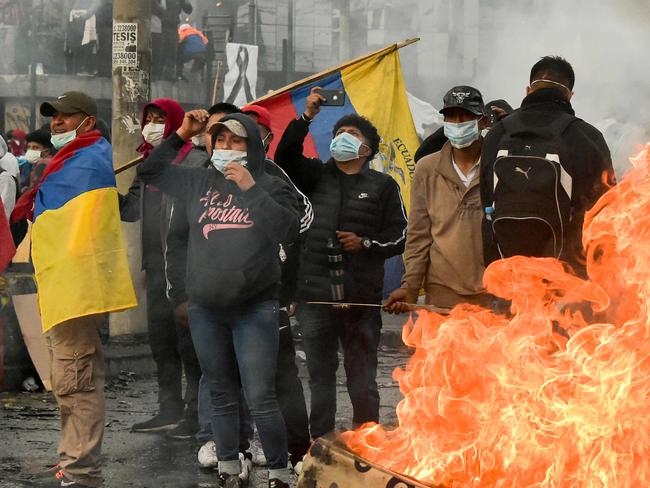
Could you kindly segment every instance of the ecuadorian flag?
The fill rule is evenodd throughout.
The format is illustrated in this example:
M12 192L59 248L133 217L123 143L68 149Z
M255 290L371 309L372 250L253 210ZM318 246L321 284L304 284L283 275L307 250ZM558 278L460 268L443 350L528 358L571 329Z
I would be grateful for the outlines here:
M97 130L81 135L59 151L46 170L43 180L35 194L32 221L32 255L35 271L41 316L44 331L67 320L92 314L120 311L137 305L128 265L120 221L116 183L113 169L111 146Z
M329 147L332 137L332 129L336 121L344 115L357 113L369 119L378 130L381 137L379 152L371 164L372 168L391 175L399 184L405 205L408 211L410 196L410 187L415 169L414 155L419 145L418 139L410 110L400 62L398 45L391 45L381 50L348 63L339 68L320 73L276 91L254 102L269 109L273 115L272 121L274 138L271 150L272 156L288 122L304 113L307 97L314 86L334 90L345 90L345 106L322 106L319 114L310 125L310 133L305 142L305 155L326 161L330 158Z

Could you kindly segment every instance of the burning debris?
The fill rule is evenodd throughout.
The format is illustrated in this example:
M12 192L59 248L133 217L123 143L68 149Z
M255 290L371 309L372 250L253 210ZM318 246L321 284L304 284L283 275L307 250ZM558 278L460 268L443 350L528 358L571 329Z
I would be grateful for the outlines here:
M402 473L429 486L462 487L493 487L510 486L571 487L594 486L638 487L650 484L648 397L650 386L650 279L650 144L632 161L633 170L603 197L587 215L584 230L589 282L568 273L559 261L516 257L491 264L483 278L489 292L511 301L511 316L502 316L476 307L458 306L448 317L421 311L416 321L407 323L403 335L404 342L416 349L406 368L393 372L404 396L397 408L399 425L393 431L372 423L342 435L342 439L354 453L389 470ZM555 332L564 329L566 336Z

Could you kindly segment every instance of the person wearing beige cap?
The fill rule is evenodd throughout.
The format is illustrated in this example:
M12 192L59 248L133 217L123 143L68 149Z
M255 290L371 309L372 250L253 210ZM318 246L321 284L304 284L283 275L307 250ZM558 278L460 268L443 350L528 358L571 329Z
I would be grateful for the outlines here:
M211 127L213 150L209 168L186 168L172 164L183 144L204 130L209 114L203 110L187 112L181 128L162 142L137 170L144 183L151 184L175 198L189 222L187 250L186 287L190 328L197 356L211 395L213 436L217 449L219 475L222 486L233 488L242 486L239 452L239 418L240 384L257 428L269 468L269 488L289 487L288 450L285 424L278 405L275 389L279 333L278 329L280 268L279 245L298 232L299 220L298 199L287 183L265 172L265 153L257 124L244 114L227 115Z

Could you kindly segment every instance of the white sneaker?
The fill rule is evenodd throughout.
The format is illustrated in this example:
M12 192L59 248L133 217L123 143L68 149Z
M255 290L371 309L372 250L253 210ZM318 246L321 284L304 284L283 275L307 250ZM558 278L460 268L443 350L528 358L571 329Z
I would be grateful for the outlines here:
M252 464L259 466L267 466L267 461L264 454L263 450L255 444L251 444L248 450L252 457Z
M239 456L241 467L241 471L239 477L243 482L248 482L251 473L253 468L252 460L247 457L242 453L240 453Z
M218 467L218 459L216 451L216 446L213 440L206 442L199 450L198 453L198 461L201 467L208 468Z

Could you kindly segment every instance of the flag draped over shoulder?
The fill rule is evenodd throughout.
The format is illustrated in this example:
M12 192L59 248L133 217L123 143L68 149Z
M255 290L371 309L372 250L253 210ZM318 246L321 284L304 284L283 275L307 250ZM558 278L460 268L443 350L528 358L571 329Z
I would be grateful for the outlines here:
M111 145L96 131L80 135L58 152L46 169L40 185L20 198L12 215L12 221L28 216L32 221L32 256L38 290L40 311L44 331L67 320L92 314L121 311L137 305L127 260L119 214L117 190L112 163Z
M382 139L378 153L370 166L392 176L399 184L405 205L409 209L410 187L415 168L413 157L418 147L419 142L408 103L408 98L401 70L398 44L386 48L347 64L338 69L320 73L272 93L254 102L267 108L273 113L272 128L275 135L271 149L272 156L288 122L304 112L307 97L314 86L329 89L344 90L346 95L344 107L324 106L310 126L310 133L304 144L306 156L319 158L324 161L330 158L329 145L332 138L332 129L336 121L344 115L356 113L369 119L377 129Z

